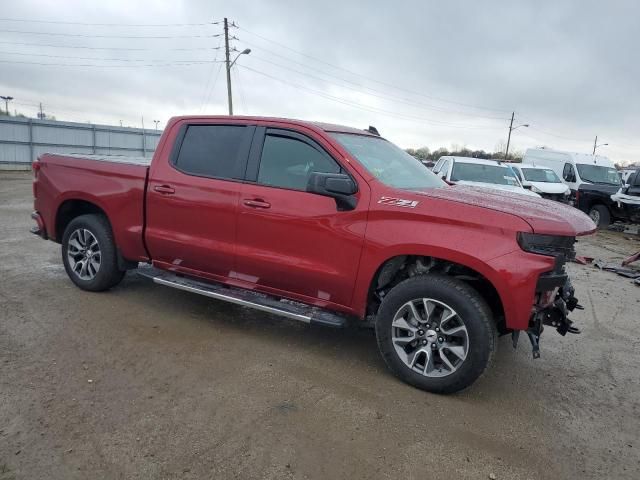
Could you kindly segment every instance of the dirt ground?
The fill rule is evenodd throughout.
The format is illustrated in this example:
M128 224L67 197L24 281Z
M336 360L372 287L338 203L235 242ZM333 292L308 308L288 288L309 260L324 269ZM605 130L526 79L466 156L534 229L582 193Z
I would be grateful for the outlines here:
M309 478L313 479L372 478L543 479L585 478L638 479L640 475L640 289L629 280L591 266L570 265L577 293L585 309L572 315L584 333L563 338L550 329L542 336L540 360L533 360L526 337L514 351L508 338L500 339L494 366L472 388L453 396L434 396L401 383L384 368L371 331L337 331L313 327L152 284L132 273L113 291L98 294L79 291L67 278L61 263L59 246L30 235L31 185L28 174L0 172L0 479L173 478ZM579 241L578 253L616 262L640 248L640 243L623 234L606 232Z

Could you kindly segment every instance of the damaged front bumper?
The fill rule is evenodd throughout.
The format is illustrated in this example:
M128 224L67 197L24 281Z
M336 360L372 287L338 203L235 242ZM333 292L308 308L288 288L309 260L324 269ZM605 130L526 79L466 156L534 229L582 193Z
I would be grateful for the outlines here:
M536 285L536 302L533 307L528 329L526 331L532 346L532 353L534 358L540 358L540 350L539 346L540 338L545 326L553 327L563 336L568 333L579 334L580 330L574 326L572 321L568 317L569 313L575 309L583 309L574 295L575 291L568 276L564 271L564 267L560 266L553 272L541 275ZM512 336L514 349L517 345L520 331L513 331Z

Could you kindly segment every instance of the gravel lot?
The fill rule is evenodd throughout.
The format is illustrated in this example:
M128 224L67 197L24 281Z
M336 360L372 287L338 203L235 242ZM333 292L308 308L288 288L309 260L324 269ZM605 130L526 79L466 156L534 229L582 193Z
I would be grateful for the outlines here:
M79 291L67 278L61 263L59 245L30 236L31 182L28 174L0 172L0 479L153 478L451 478L496 479L640 478L640 289L629 280L591 266L570 265L578 296L586 309L573 315L584 334L564 338L549 329L541 338L542 359L533 361L526 337L515 352L508 338L501 338L493 368L469 390L453 396L438 396L415 390L392 377L379 357L372 332L355 330L339 331L312 327L152 284L131 274L113 291L98 294ZM621 234L605 232L580 241L578 253L616 261L640 249L640 243Z

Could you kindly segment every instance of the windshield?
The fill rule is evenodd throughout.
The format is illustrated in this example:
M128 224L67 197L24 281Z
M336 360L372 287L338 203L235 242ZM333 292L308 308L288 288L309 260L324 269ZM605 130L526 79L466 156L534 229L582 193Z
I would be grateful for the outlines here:
M561 183L560 179L553 170L549 169L531 168L522 168L522 170L524 177L527 181L537 182L554 183Z
M577 169L581 179L588 182L600 184L619 185L621 184L620 176L618 175L618 171L614 168L588 164L577 164Z
M510 168L498 165L490 165L455 162L451 175L451 181L469 181L494 184L514 186L520 186L519 182Z
M384 184L394 188L405 189L418 189L443 186L446 184L429 170L419 161L392 143L379 137L363 135L342 133L332 133L331 135L373 175Z

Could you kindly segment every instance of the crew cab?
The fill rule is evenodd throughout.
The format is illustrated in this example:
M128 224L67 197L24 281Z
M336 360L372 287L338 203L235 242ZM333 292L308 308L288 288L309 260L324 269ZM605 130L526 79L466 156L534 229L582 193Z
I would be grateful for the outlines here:
M157 283L313 324L340 327L352 322L374 328L382 357L392 372L410 384L430 392L450 393L469 386L487 369L496 347L496 335L511 334L515 345L521 331L528 335L537 357L543 325L551 325L562 334L578 332L567 315L578 303L563 264L573 257L576 237L594 232L594 224L583 212L545 200L466 186L450 186L375 131L304 121L259 117L189 116L170 119L152 159L95 155L43 154L33 166L34 222L33 233L61 244L62 261L71 281L85 291L105 291L119 284L127 270L135 270Z

